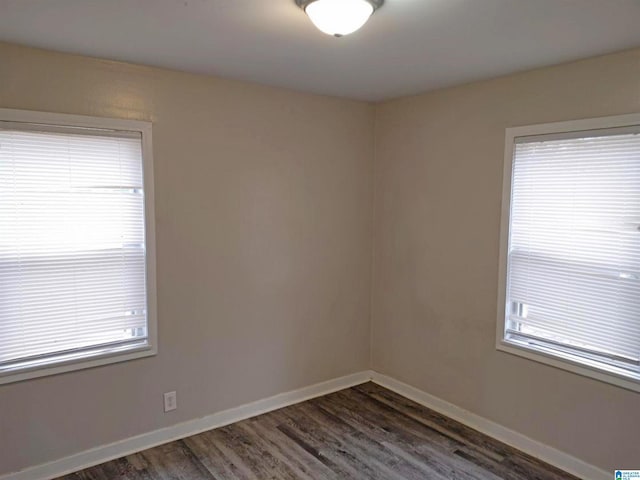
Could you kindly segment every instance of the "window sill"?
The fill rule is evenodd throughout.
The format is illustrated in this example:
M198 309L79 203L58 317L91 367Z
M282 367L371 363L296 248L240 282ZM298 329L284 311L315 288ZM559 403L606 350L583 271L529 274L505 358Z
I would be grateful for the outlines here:
M47 364L43 364L28 366L10 366L0 370L0 385L23 381L40 377L48 376L107 365L156 355L157 349L155 346L147 343L141 345L131 346L124 349L113 349L86 354L78 358L61 359Z
M569 354L557 353L547 353L532 347L514 341L500 340L496 346L497 350L531 360L560 369L607 383L632 391L640 392L640 375L635 376L633 372L628 372L614 367L600 366L595 362L591 362Z

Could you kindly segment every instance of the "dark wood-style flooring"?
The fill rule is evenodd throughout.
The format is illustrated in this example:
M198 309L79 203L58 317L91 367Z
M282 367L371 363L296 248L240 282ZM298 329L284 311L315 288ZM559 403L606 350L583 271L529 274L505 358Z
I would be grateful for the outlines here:
M422 406L372 383L358 386L138 453L69 475L59 480L169 480L294 479L317 480L321 479L440 480L564 480L576 478Z

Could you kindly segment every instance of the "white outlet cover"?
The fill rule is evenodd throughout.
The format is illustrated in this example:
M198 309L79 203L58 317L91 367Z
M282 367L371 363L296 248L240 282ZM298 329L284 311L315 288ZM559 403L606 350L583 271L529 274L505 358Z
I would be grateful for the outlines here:
M177 396L176 391L171 391L173 392L168 392L164 393L164 411L167 412L178 409L177 408Z

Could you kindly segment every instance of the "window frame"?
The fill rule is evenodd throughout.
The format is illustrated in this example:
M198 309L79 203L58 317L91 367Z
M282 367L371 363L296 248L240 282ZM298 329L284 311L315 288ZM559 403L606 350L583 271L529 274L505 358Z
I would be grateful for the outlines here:
M640 113L611 116L506 128L505 139L500 236L496 341L496 349L500 351L617 386L633 391L640 392L640 379L607 369L596 362L588 364L586 360L569 353L565 354L544 352L538 349L517 344L505 339L506 313L507 277L511 212L512 179L516 138L558 134L568 134L575 132L640 126Z
M156 355L158 347L156 273L155 213L152 138L152 123L145 121L55 113L0 108L0 121L56 126L88 128L107 130L116 130L140 133L141 139L144 194L145 256L147 308L147 340L146 345L118 351L118 347L102 352L88 354L83 357L64 360L44 365L21 368L0 373L0 385L122 362Z

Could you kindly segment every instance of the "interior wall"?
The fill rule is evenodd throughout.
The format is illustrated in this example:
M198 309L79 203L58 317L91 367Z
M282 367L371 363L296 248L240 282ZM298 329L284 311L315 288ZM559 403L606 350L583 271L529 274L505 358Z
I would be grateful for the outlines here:
M639 461L640 394L495 350L499 240L505 127L636 112L640 111L640 49L524 73L384 103L377 107L374 188L374 266L372 326L372 368L604 469L631 468Z
M371 205L374 110L367 104L225 80L0 44L0 107L152 121L155 172L159 353L155 357L0 386L0 475L286 391L369 368L370 277L372 224ZM162 392L177 390L178 411L163 414Z
M0 386L0 475L279 393L371 367L471 411L606 469L632 467L638 458L637 427L640 423L639 394L494 350L504 131L505 127L640 111L640 49L397 100L377 106L195 75L37 50L0 43L0 107L153 121L154 129L155 195L160 346L156 357ZM178 390L178 411L162 413L162 391ZM373 287L370 292L372 236L374 240Z

